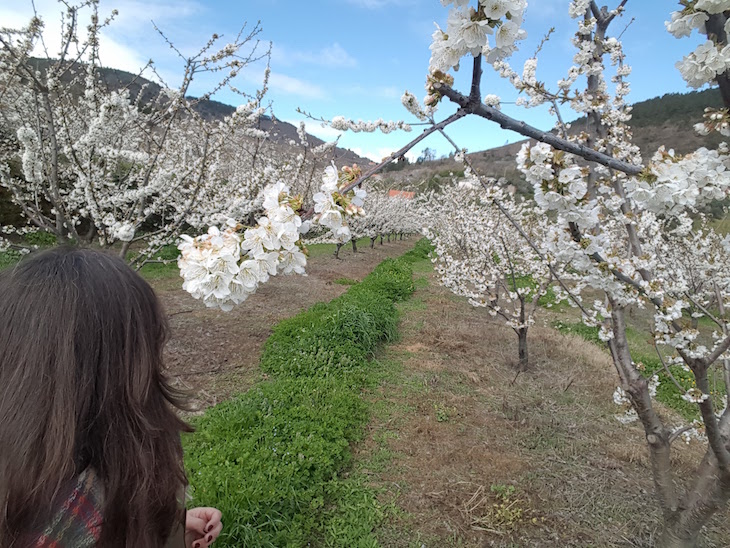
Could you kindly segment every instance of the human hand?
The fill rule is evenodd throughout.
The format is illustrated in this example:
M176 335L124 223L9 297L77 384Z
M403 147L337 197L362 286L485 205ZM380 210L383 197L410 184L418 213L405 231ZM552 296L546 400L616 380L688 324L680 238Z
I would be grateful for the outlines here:
M185 528L186 532L185 537L187 548L206 548L216 540L222 529L222 515L220 511L214 508L206 507L201 507L188 510L186 514L186 519Z

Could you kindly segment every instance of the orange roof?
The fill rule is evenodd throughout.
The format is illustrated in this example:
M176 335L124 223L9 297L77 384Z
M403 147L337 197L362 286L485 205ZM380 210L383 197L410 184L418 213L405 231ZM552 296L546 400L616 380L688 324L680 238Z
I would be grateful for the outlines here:
M413 199L415 195L415 192L409 191L403 191L392 189L388 191L388 197L398 197L408 199Z

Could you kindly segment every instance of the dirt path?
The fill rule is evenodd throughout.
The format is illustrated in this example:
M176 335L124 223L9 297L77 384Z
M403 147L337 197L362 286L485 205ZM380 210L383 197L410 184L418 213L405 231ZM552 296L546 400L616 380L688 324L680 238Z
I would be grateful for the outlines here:
M275 324L285 318L290 317L320 301L328 301L345 292L349 286L334 282L344 278L359 280L365 277L385 258L399 256L413 246L415 239L379 244L372 249L363 247L354 256L349 246L341 250L341 260L336 260L329 254L311 258L307 268L307 276L276 276L260 288L253 296L230 312L208 309L181 289L180 278L166 279L152 282L170 318L172 337L166 348L166 360L170 373L178 386L190 392L195 406L201 408L214 404L248 388L262 376L257 366L263 345Z

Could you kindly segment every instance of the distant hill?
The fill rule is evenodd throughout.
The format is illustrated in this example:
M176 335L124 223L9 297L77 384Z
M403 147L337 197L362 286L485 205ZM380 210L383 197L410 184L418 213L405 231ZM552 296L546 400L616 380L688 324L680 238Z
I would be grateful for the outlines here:
M100 74L109 89L114 90L125 88L129 89L132 99L136 99L139 93L143 92L142 103L152 100L160 93L161 86L140 76L121 70L109 68L100 68ZM290 148L289 141L293 139L298 142L297 128L293 125L278 119L263 115L260 121L260 129L271 132L272 141L285 148ZM212 99L200 101L196 105L196 111L208 120L215 119L221 119L232 114L236 107ZM362 157L347 149L337 147L334 152L334 159L338 165L357 163L361 165L368 165L371 161ZM48 65L49 61L45 59L33 59L38 69L43 71ZM311 145L318 146L325 141L308 134L308 139Z
M684 93L671 93L634 104L630 124L633 135L633 141L640 149L646 162L662 144L682 154L692 151L701 146L714 148L723 140L730 141L717 134L702 137L693 130L693 125L701 121L705 107L721 108L722 104L719 89L708 89L703 91ZM402 169L384 174L383 181L404 188L433 188L448 181L450 172L461 173L464 167L450 159L407 165ZM528 186L515 166L515 156L526 139L512 144L468 154L475 166L481 173L496 178L505 177L521 191L529 193ZM585 128L585 118L571 122L571 132Z

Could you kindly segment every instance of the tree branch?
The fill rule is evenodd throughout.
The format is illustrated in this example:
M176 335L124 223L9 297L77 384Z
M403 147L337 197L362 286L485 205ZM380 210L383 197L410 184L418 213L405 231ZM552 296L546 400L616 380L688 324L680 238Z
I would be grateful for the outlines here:
M590 148L561 138L552 133L543 131L509 116L494 108L473 100L443 83L435 83L434 87L440 94L447 97L453 102L457 103L466 114L474 114L499 124L502 128L517 132L522 135L550 145L554 148L576 155L588 160L630 175L638 175L645 167L631 164L596 151Z
M390 162L402 156L418 143L433 133L441 130L452 123L466 116L469 113L460 108L458 111L442 121L427 128L416 138L397 151L393 153L388 157L375 166L366 171L358 178L340 191L343 194L358 186L368 178L377 172Z
M701 412L709 444L721 468L726 471L730 465L730 453L727 449L718 426L717 416L715 416L711 398L708 398L698 404ZM695 373L697 387L701 390L703 394L709 394L710 390L706 369Z

